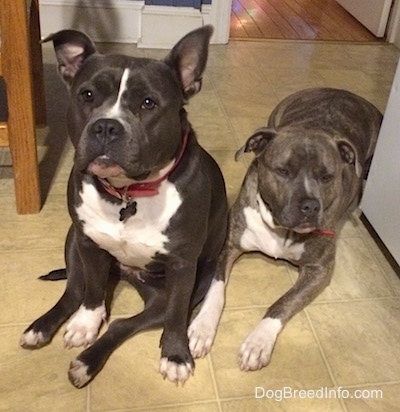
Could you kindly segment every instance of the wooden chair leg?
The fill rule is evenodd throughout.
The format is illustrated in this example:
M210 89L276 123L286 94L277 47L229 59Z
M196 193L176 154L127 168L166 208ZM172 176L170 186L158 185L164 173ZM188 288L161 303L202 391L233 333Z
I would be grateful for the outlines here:
M42 48L40 43L41 35L40 29L39 8L38 0L31 0L30 17L30 39L31 55L32 67L33 85L34 103L36 126L43 127L46 125L46 114L45 95L43 69Z
M1 15L2 41L2 58L3 74L7 89L9 143L13 164L15 191L17 207L17 212L21 214L35 213L39 212L41 205L35 127L35 121L33 105L32 70L30 58L29 36L26 0L0 0L4 3L7 3L7 7L3 7L4 11ZM12 50L12 56L7 50Z

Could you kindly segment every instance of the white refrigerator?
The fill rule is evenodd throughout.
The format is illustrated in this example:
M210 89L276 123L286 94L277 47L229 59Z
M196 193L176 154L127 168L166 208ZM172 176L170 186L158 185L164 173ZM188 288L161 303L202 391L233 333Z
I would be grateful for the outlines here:
M399 62L386 109L370 171L361 204L361 208L365 216L398 264L400 265L400 62Z

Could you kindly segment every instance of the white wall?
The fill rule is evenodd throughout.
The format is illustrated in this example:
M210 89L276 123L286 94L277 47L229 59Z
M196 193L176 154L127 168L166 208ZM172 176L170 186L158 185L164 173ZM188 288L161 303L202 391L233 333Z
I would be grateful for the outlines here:
M41 33L43 37L60 30L72 28L84 31L96 41L137 42L140 37L140 18L144 5L144 1L140 1L118 0L114 1L100 0L96 1L74 0L39 0L40 11Z
M129 0L39 0L40 7L41 29L43 38L49 34L65 28L75 28L86 32L96 41L137 43L139 47L145 47L170 48L186 33L205 24L213 24L215 29L211 42L215 44L226 44L229 39L229 28L231 0L213 0L212 5L203 5L202 10L186 7L145 6L144 0L133 1Z
M387 35L387 41L391 43L393 43L398 47L400 48L400 0L395 0L390 16L389 21Z

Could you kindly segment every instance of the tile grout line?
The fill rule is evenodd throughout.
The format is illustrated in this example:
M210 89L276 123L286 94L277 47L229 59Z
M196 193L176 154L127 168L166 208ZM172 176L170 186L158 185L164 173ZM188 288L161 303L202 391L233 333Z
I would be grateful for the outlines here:
M378 249L380 250L378 245L377 245L372 237L368 238L367 238L363 235L362 234L362 239L367 249L373 256L375 261L381 272L381 273L387 282L390 288L394 295L394 296L399 297L399 295L398 291L393 284L392 280L386 275L386 271L381 261L377 255L376 250ZM372 244L369 243L372 242L375 244L376 248L372 247ZM387 261L385 262L389 265ZM386 259L385 256L384 259Z
M209 353L208 356L208 361L210 368L211 377L212 379L215 396L216 399L219 412L222 412L221 400L219 395L218 386L218 385L214 369L214 366L212 358L212 353ZM211 349L212 351L212 346Z
M22 248L18 249L0 250L0 255L3 254L17 253L26 252L28 253L33 252L43 252L60 251L60 248L37 248L39 249L33 248ZM61 245L62 248L65 246Z
M399 298L396 294L392 296L368 297L340 299L333 300L315 301L310 304L309 307L327 305L331 304L354 303L358 303L380 301L387 301L394 300L399 301ZM248 310L253 310L266 309L269 304L262 304L258 305L250 305L230 307L225 307L223 311L234 312Z
M400 380L394 380L394 381L374 382L365 383L361 384L355 384L343 385L343 387L350 389L364 388L368 387L379 386L385 386L396 385L400 384Z
M307 319L309 325L313 334L314 338L318 344L318 348L324 362L324 363L334 387L338 387L337 381L336 380L331 366L326 355L313 323L307 309L305 307L303 311ZM341 405L343 410L347 412L347 408L343 400L340 397L339 401Z
M213 400L206 400L202 401L200 400L198 401L178 403L170 403L163 405L154 405L123 408L111 409L106 409L101 412L132 412L136 411L138 412L143 411L141 412L150 411L158 411L162 412L164 410L169 409L174 407L195 406L202 405L206 405L210 404L214 402Z
M91 388L89 384L88 387L86 389L86 412L91 412L91 394Z
M218 99L218 103L222 109L223 114L226 119L233 137L237 145L237 147L235 150L239 148L241 144L235 132L234 128L232 124L229 116L223 103L223 100L219 92L219 90L215 83L215 82L211 74L208 75L208 76L213 89Z

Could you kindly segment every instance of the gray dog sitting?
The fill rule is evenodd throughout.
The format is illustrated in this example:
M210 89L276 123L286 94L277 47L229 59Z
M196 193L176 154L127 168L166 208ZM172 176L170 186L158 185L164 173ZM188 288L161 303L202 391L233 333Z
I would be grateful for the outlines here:
M363 180L369 168L382 118L381 113L369 102L347 91L325 88L317 88L297 92L281 102L272 113L267 126L256 130L236 156L246 152L254 152L256 156L249 168L238 197L230 212L229 234L219 260L217 272L201 310L189 328L190 348L194 356L204 356L209 350L214 339L224 303L224 288L235 260L245 252L259 251L271 257L284 259L299 267L299 275L295 285L270 307L261 321L247 337L239 350L238 362L241 369L246 371L260 369L268 364L278 335L289 320L319 295L330 282L334 268L336 244L335 232L339 220L351 204L360 198Z
M213 31L211 26L204 26L185 35L161 61L118 54L100 54L92 40L83 33L75 30L63 30L48 37L54 44L59 73L70 93L67 121L68 131L75 149L74 165L68 183L68 203L72 224L65 242L66 270L54 271L43 279L52 280L67 277L66 289L56 304L27 328L19 341L24 348L37 349L50 343L57 330L67 321L64 343L66 347L86 347L84 351L70 363L69 379L78 388L87 384L99 373L114 350L130 337L145 330L162 328L160 371L164 378L183 384L193 372L194 364L188 345L187 326L190 312L203 298L211 282L226 235L227 206L223 176L216 162L199 144L184 109L187 100L201 90L201 77L206 65L209 41ZM117 265L120 275L133 285L145 302L143 311L131 317L113 320L105 333L97 339L100 327L108 315L107 307L109 278Z

